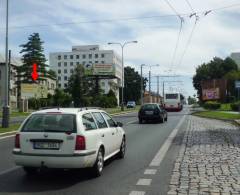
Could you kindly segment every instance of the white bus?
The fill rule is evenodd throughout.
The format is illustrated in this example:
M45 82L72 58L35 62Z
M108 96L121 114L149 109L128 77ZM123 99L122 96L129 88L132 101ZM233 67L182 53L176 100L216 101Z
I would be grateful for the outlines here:
M165 110L170 111L181 111L183 107L183 104L181 98L181 94L179 93L167 93L165 94L164 95L164 106Z

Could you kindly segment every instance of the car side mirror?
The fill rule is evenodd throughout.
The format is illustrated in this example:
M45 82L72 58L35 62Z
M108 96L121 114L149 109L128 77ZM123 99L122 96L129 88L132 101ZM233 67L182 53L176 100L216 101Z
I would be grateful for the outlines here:
M119 122L116 122L116 127L123 127L123 123Z

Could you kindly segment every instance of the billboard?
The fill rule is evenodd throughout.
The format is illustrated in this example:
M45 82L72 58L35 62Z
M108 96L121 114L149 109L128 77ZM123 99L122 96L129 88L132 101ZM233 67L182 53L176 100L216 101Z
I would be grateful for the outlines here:
M21 86L21 98L27 99L30 98L47 98L48 91L47 86L43 85L35 84L36 83L30 84L26 83L22 83Z
M83 67L85 68L84 73L85 71L85 75L92 76L96 75L97 76L115 76L115 66L112 64L87 64Z
M202 99L205 100L215 100L220 99L220 97L219 88L212 88L210 89L203 89L202 92Z

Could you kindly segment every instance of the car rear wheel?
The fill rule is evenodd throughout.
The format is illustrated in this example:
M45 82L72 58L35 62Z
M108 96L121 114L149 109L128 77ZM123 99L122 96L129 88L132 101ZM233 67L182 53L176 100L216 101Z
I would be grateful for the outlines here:
M38 173L38 168L34 167L23 167L23 169L27 175L34 175Z
M162 117L160 117L160 121L159 119L160 123L164 123L164 118Z
M104 157L103 150L101 147L98 152L97 158L95 163L93 167L93 172L94 176L98 177L101 176L103 170L104 162Z
M166 117L165 120L166 121L169 119Z
M122 159L123 158L124 158L126 150L126 141L125 137L123 137L121 145L120 150L118 154L118 157Z

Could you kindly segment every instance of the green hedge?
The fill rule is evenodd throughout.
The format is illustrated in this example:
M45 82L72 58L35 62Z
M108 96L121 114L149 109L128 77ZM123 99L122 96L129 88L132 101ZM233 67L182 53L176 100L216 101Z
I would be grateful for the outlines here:
M230 105L232 110L234 111L238 111L239 110L240 102L237 102L233 103Z
M217 102L213 101L208 101L204 103L203 107L206 109L212 110L216 110L220 108L221 106L221 104Z

